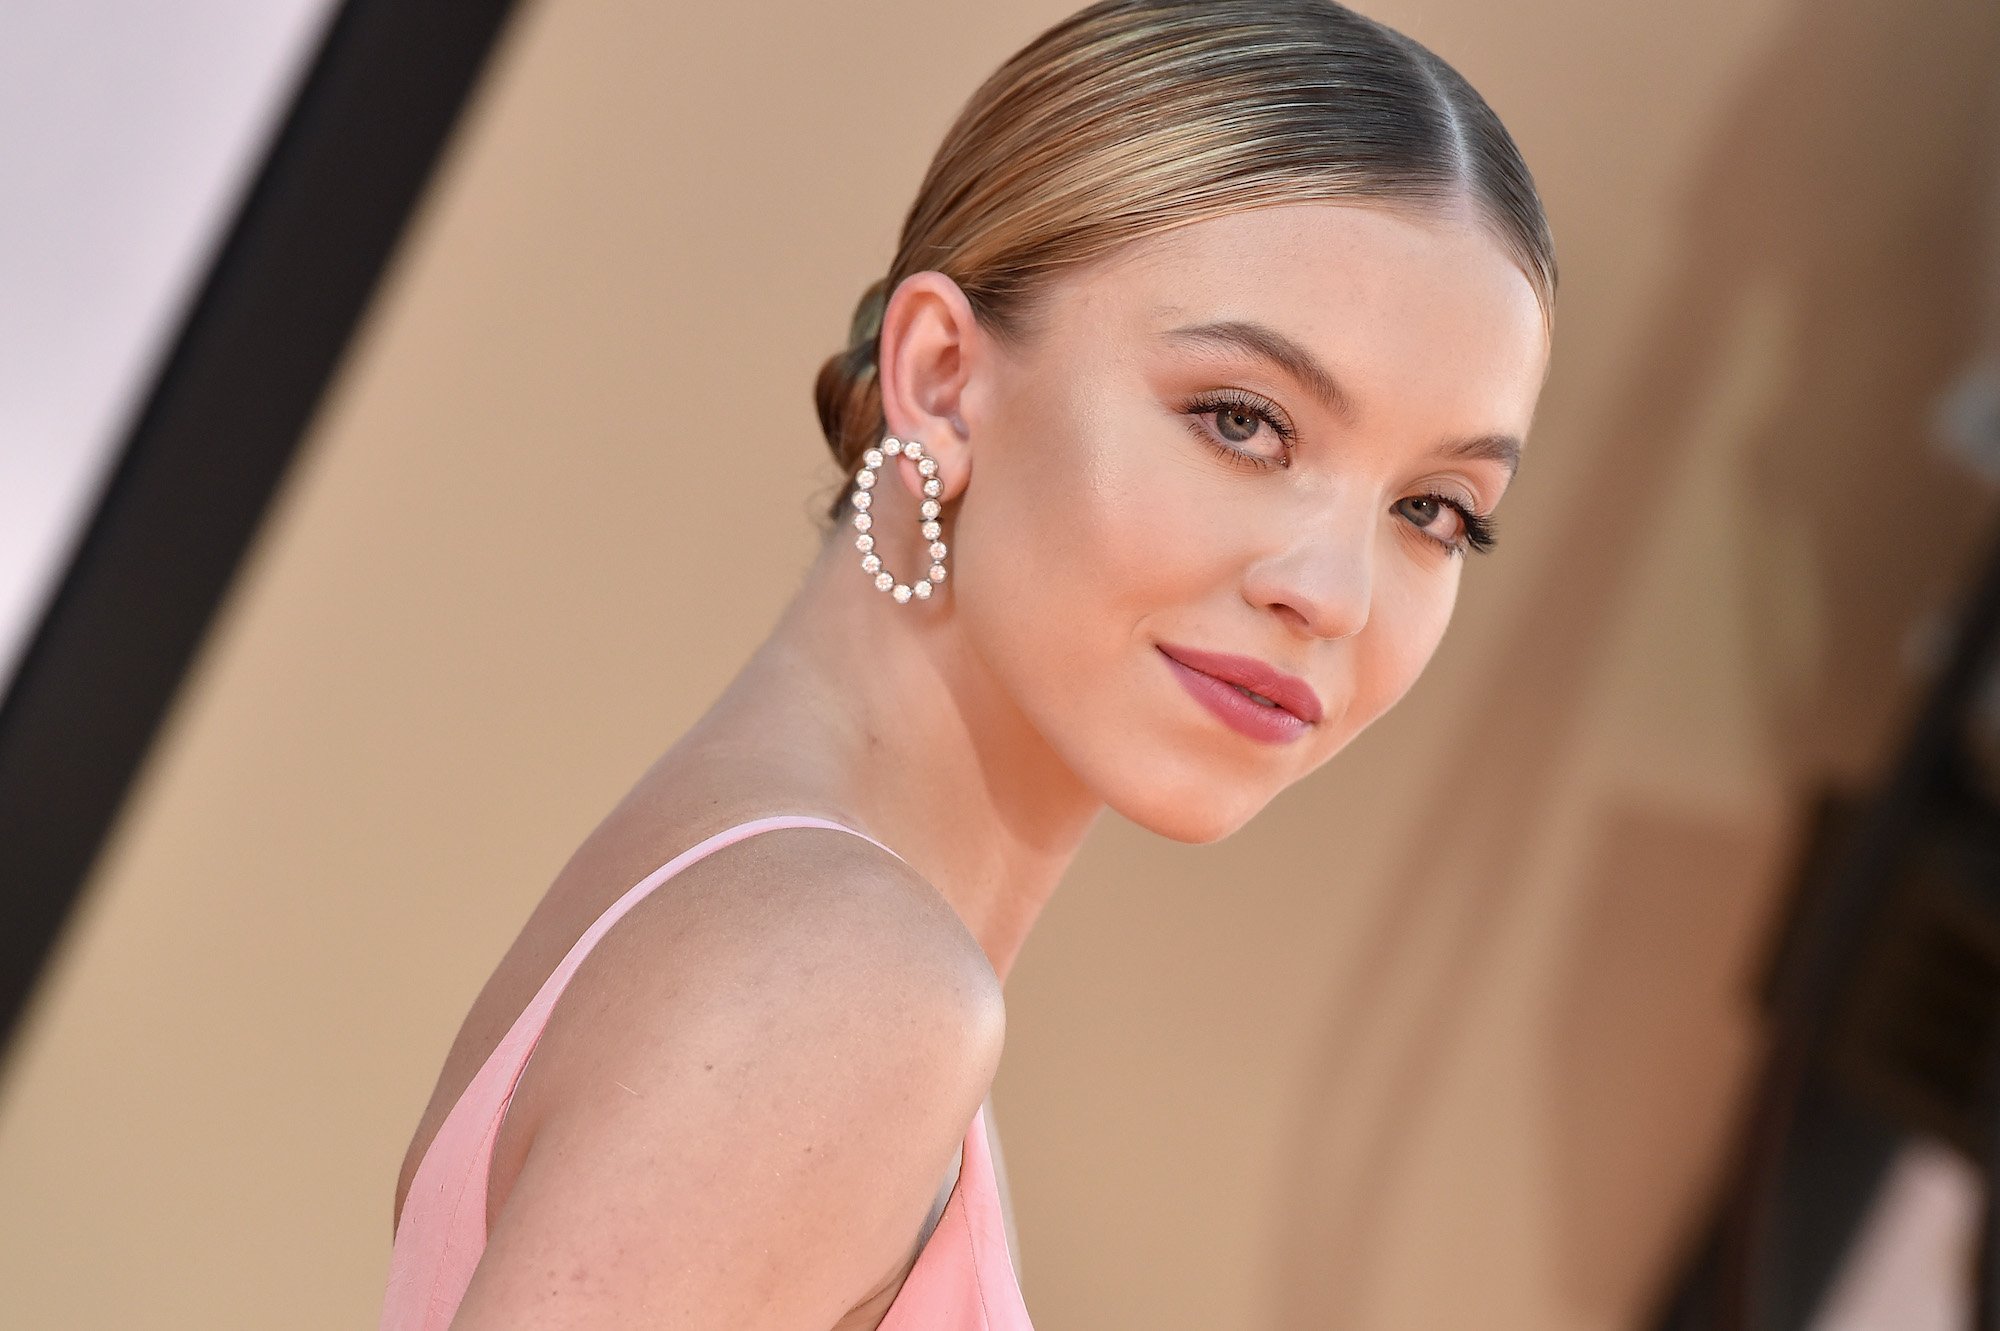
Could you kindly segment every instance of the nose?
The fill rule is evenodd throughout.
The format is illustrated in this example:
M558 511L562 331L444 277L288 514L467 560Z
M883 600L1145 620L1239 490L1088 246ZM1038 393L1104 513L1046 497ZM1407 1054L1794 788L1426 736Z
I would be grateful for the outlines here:
M1275 614L1301 632L1325 639L1348 638L1361 631L1370 616L1374 576L1374 533L1358 515L1344 515L1328 526L1323 519L1307 532L1253 562L1246 572L1242 593L1253 606Z

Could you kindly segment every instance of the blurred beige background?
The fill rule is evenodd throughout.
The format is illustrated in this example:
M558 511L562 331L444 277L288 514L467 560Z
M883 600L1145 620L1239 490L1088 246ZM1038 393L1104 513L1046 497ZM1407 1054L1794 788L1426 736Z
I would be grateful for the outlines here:
M1975 205L2000 150L1980 109L2000 60L2000 12L1986 0L1701 0L1678 6L1387 0L1364 7L1452 60L1510 123L1549 204L1563 265L1555 368L1495 558L1474 564L1444 648L1405 703L1233 839L1188 848L1107 817L1009 978L1009 1045L994 1097L1018 1213L1028 1305L1046 1329L1460 1328L1578 1331L1632 1326L1704 1197L1758 1033L1749 995L1809 791L1868 775L1893 744L1915 688L1910 645L1976 556L1993 504L1925 440L1924 412L1971 338ZM395 1171L458 1020L529 909L579 839L707 703L766 630L806 560L833 476L810 409L810 379L889 250L933 145L978 80L1068 3L655 6L626 2L529 6L514 27L99 868L0 1086L0 1321L40 1329L372 1326L386 1269Z

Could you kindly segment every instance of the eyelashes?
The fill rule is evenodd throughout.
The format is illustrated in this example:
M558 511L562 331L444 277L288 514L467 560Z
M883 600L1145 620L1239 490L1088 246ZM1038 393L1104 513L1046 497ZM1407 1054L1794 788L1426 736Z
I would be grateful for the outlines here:
M1182 411L1191 417L1189 423L1199 436L1218 448L1235 453L1243 464L1255 468L1289 465L1283 460L1262 457L1231 445L1196 427L1201 417L1212 416L1224 411L1257 418L1268 424L1284 443L1284 452L1288 455L1297 434L1277 405L1259 395L1236 389L1227 389L1198 395L1183 406Z
M1288 467L1297 433L1279 408L1263 396L1238 389L1227 389L1200 394L1183 404L1181 412L1191 433L1230 465L1255 472ZM1474 512L1467 504L1448 494L1428 490L1398 502L1402 504L1427 503L1448 508L1458 515L1463 534L1451 540L1434 535L1422 521L1410 523L1423 537L1452 555L1489 552L1497 546L1497 526L1493 518ZM1267 424L1283 445L1279 457L1260 454L1233 445L1218 437L1203 421L1224 411L1255 418Z

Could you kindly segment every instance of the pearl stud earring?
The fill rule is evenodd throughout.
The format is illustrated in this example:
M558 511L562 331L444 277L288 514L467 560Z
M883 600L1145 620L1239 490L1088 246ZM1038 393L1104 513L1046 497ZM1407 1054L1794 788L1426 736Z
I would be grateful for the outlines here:
M862 554L861 565L877 589L889 593L898 604L906 604L913 598L926 601L947 576L943 561L947 553L938 519L942 483L937 477L938 463L925 455L918 440L902 441L891 435L878 447L865 450L851 499L854 508L855 546ZM873 491L883 460L900 455L910 457L923 477L920 510L921 534L927 542L931 562L925 578L908 585L900 583L885 569L874 548L873 521L870 511Z

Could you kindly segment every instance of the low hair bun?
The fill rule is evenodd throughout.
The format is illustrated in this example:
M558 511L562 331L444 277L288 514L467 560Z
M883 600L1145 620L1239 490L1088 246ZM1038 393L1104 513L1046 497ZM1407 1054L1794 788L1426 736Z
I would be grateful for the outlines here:
M889 284L886 276L876 280L866 288L857 303L850 326L849 341L850 348L865 346L872 357L877 344L888 297Z
M862 451L885 430L879 392L876 361L882 320L889 293L889 280L885 277L872 282L859 297L850 325L848 346L823 362L815 383L815 401L821 427L831 452L844 477L857 469ZM844 482L829 508L829 517L838 520L849 492Z

